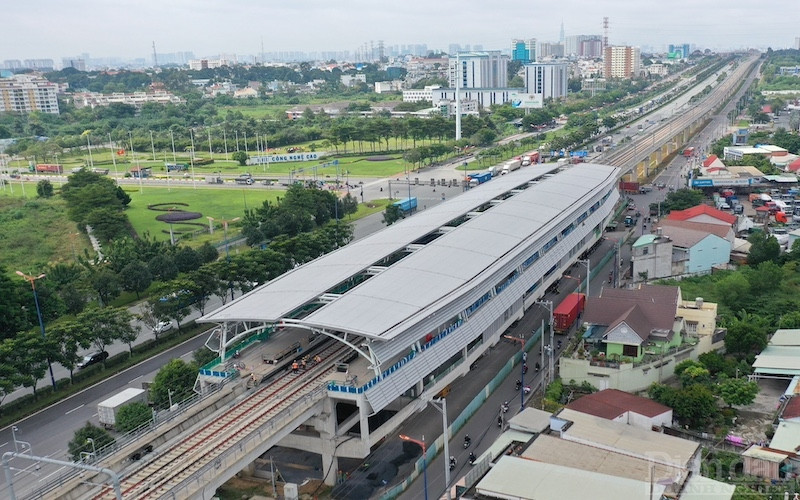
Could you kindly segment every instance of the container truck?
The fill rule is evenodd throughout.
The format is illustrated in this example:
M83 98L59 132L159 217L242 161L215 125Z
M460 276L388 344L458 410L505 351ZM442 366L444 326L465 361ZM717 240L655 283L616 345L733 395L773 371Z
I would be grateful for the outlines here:
M399 207L401 211L405 214L411 213L415 211L417 207L417 197L410 197L397 201L392 204Z
M693 156L695 151L695 148L693 147L687 147L689 148L685 148L682 153L684 157L686 157L688 158Z
M619 181L619 190L624 193L631 194L636 194L640 192L641 187L638 182L626 181Z
M492 174L489 172L484 172L482 173L470 174L470 187L474 187L480 184L482 184L492 179Z
M98 404L98 415L100 423L107 428L112 428L115 426L117 413L121 407L127 404L138 402L146 403L147 395L145 389L129 388L103 401Z
M579 314L583 311L585 304L585 294L577 293L572 293L563 300L553 312L553 321L554 331L561 334L566 333L572 326L575 322Z
M58 164L36 164L35 169L36 173L59 173L57 174L63 173L63 169L62 165Z
M505 163L500 174L504 175L519 169L521 161L518 159L514 159L516 160L511 160Z

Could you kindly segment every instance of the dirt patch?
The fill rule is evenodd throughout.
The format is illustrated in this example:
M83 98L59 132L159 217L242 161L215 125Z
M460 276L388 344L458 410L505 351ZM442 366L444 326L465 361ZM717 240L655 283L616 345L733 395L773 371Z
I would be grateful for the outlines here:
M746 442L767 442L766 430L773 422L780 403L779 399L783 394L789 384L789 380L763 379L758 381L760 390L753 404L743 407L735 407L737 411L736 423L730 430L731 434L742 437Z
M255 478L246 478L234 477L228 481L217 491L217 495L222 499L249 499L255 496L262 498L274 499L272 484L267 480L263 480ZM299 486L299 491L300 499L305 500L310 500L314 498L327 498L330 494L330 487L324 484L319 480L308 480ZM277 483L276 488L278 498L284 498L283 487L283 483Z

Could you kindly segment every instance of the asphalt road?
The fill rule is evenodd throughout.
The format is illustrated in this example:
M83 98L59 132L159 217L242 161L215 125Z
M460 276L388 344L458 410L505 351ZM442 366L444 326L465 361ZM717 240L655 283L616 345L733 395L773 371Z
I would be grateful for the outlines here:
M130 387L141 388L142 381L151 381L156 372L171 359L178 358L190 361L192 352L205 343L208 334L204 333L122 372L31 416L16 422L15 426L18 430L14 433L10 426L0 430L0 453L15 451L14 434L17 440L29 442L32 455L64 460L67 452L67 444L73 437L74 431L89 421L97 425L97 404L123 389ZM42 465L41 470L37 471L30 470L30 463L17 460L11 464L16 468L27 468L26 472L15 470L14 482L17 493L22 488L29 488L41 481L46 481L49 475L58 470L57 466ZM7 483L4 475L0 475L0 497L7 497L1 493L6 492Z

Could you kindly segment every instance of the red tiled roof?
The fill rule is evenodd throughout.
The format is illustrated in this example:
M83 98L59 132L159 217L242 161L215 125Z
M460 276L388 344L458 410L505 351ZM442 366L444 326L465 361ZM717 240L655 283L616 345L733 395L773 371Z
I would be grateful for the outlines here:
M672 409L652 400L615 389L606 389L595 393L584 396L568 404L567 408L585 413L612 420L629 411L641 415L651 418L662 414Z
M711 153L702 163L702 167L707 167L719 158L715 155Z
M666 218L672 220L688 220L701 215L708 215L731 225L737 221L736 216L716 209L710 206L702 204L683 210L675 211L671 211Z
M790 399L785 408L782 415L782 418L787 419L791 419L800 417L800 397L795 396Z
M772 109L771 105L765 105L763 106L762 107L762 112L767 113L772 113Z
M624 322L629 327L645 342L654 331L669 332L668 337L672 337L675 316L680 295L680 288L671 286L649 285L641 285L635 289L626 289L604 288L600 297L588 297L583 321L591 324L607 326L609 330Z
M787 167L787 170L792 171L796 171L800 170L800 158L798 158L790 163Z

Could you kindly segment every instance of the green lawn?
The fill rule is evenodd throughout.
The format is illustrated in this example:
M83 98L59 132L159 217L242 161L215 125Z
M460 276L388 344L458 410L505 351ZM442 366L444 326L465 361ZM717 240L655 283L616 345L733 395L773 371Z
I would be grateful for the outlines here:
M0 262L9 272L18 270L37 276L48 263L71 261L74 257L83 255L85 249L90 249L88 238L77 231L75 224L65 217L66 205L60 198L42 199L35 198L35 185L29 183L26 189L27 199L21 197L21 190L16 187L13 196L7 191L0 190L0 225L2 232L0 238Z
M179 210L199 213L200 217L189 222L208 227L208 216L218 220L229 219L243 216L245 208L251 209L261 205L266 200L275 201L285 191L243 188L219 189L182 187L169 189L161 187L145 187L142 193L134 186L126 186L125 191L131 196L132 200L126 212L131 223L138 234L148 233L157 240L169 241L169 224L155 220L156 216L166 212L147 209L150 204L167 204L167 208L174 207ZM207 241L222 241L224 237L222 231L218 229L214 234L193 238L192 244ZM177 224L173 225L173 232L189 232L202 229L202 226ZM229 228L229 237L237 233L236 224L232 224Z

